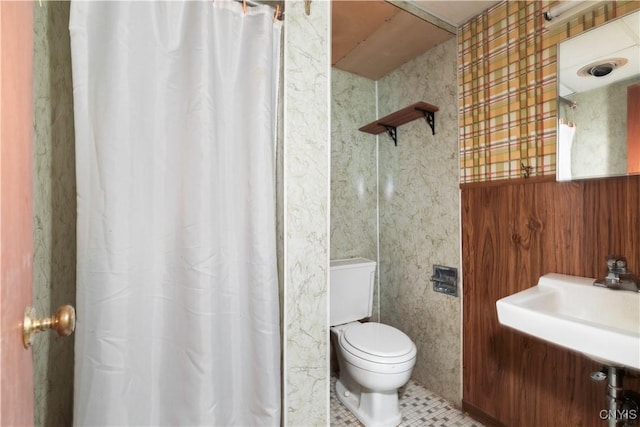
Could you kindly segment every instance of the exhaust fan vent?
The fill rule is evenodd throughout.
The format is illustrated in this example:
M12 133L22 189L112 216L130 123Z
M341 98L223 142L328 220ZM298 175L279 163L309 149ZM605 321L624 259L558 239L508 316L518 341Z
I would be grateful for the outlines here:
M627 64L627 59L623 58L612 58L598 61L587 65L578 70L577 74L582 77L587 77L591 76L596 77L603 77L608 75L615 70Z

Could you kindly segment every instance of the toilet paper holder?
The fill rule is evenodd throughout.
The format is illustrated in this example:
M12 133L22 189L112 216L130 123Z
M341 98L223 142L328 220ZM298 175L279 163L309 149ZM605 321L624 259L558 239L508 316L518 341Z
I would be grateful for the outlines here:
M457 279L457 268L438 265L433 265L433 273L431 280L433 283L433 290L438 292L457 297L458 296Z

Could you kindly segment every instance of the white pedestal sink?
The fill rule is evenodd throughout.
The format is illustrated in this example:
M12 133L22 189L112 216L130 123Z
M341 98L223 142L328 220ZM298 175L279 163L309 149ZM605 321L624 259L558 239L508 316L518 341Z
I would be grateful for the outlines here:
M496 302L499 322L506 326L541 339L581 353L602 364L640 370L640 292L619 291L593 286L594 279L551 273L542 276L536 286L501 299Z

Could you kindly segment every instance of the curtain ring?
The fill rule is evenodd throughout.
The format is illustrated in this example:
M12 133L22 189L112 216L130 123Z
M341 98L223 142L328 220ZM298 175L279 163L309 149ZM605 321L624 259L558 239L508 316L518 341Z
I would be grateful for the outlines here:
M246 0L243 0L242 2L242 6L243 14L246 14L247 9L247 5Z
M305 12L308 17L310 15L311 7L311 0L305 0Z
M280 15L280 6L278 3L276 6L273 22L275 23L278 19Z

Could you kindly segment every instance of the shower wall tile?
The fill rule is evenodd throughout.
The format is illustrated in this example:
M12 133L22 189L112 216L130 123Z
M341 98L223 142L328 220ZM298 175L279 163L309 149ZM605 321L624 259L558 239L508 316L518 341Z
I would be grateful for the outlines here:
M70 46L68 26L69 2L44 2L34 7L34 95L33 228L34 256L33 271L34 305L39 316L47 316L55 312L59 306L68 303L75 304L76 219L75 164L73 111ZM35 425L72 425L74 349L73 337L62 338L48 333L36 335L33 349L34 375Z
M331 259L361 257L377 260L377 230L376 226L377 206L376 138L357 129L375 119L375 82L370 80L332 67L331 153Z
M289 1L286 5L284 59L284 239L284 294L284 390L283 421L285 425L329 425L328 397L329 383L328 372L328 301L327 297L329 245L328 227L329 215L329 104L330 2L312 2L310 15L306 14L304 1Z
M457 45L454 37L401 67L379 81L379 115L384 116L417 101L423 101L440 107L435 114L435 136L425 120L417 120L398 128L398 143L397 148L389 137L381 135L379 149L380 209L381 307L382 321L401 329L413 339L418 349L417 361L413 374L414 379L436 393L457 404L461 404L461 303L459 298L434 292L430 280L434 263L460 269L459 222L459 207L458 116L456 66Z
M375 119L375 82L370 80L332 67L331 88L332 99L331 110L331 200L330 237L331 259L362 257L377 261L377 182L376 139L369 134L361 132L359 128ZM374 296L374 311L377 306L377 298Z

